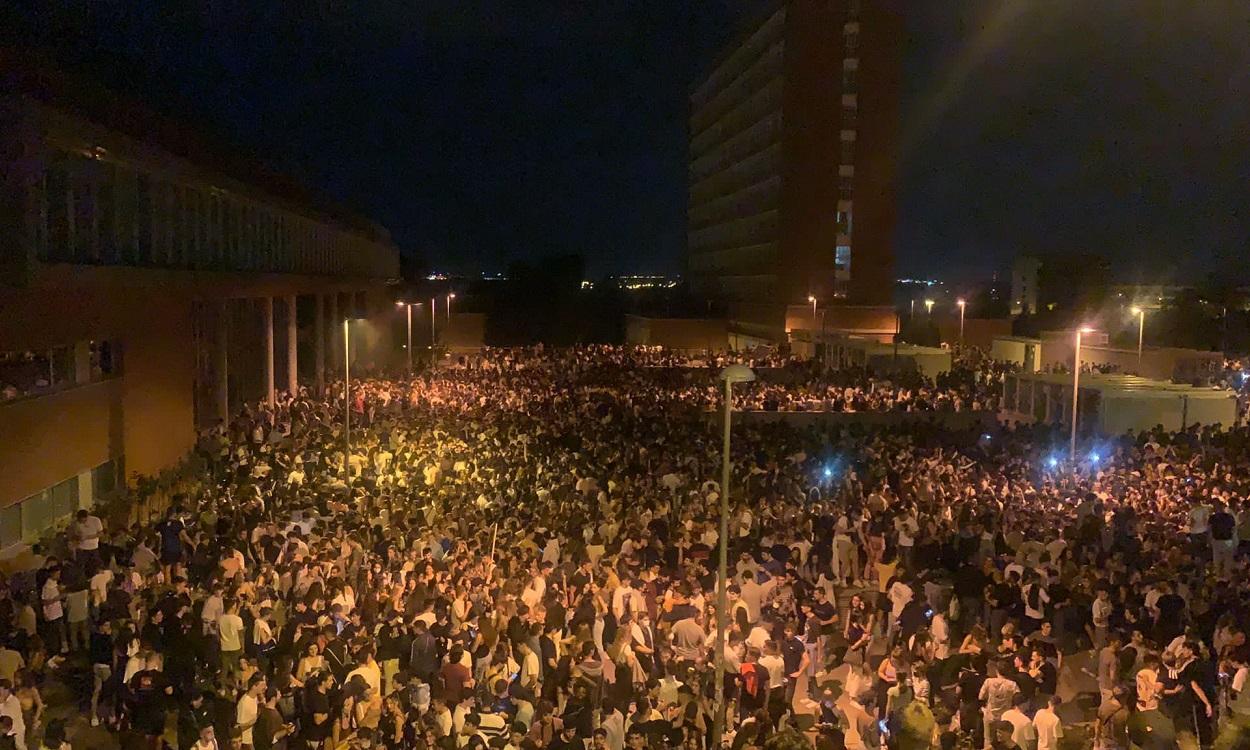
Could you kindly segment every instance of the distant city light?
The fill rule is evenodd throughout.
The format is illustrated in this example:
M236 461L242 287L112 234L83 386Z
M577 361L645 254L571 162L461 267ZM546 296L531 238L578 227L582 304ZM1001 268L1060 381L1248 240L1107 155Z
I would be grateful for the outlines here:
M1048 466L1052 469L1057 467L1059 463L1058 459L1052 455L1047 461Z

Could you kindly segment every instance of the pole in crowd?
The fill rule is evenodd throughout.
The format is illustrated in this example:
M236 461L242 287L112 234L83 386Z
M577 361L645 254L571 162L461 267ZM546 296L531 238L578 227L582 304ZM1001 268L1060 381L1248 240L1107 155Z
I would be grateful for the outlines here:
M1144 330L1144 324L1145 308L1141 307L1133 307L1132 312L1139 317L1139 330L1137 350L1137 355L1138 375L1141 375L1141 369L1143 358Z
M1073 375L1073 391L1071 417L1070 446L1070 459L1075 461L1077 435L1079 416L1079 390L1081 343L1083 334L1092 333L1094 329L1087 327L1077 329L1075 336Z
M720 376L724 383L724 406L722 472L722 482L720 496L719 553L717 581L717 636L714 648L715 668L715 680L714 717L711 748L719 748L724 732L726 717L726 708L724 696L725 654L725 640L727 625L727 577L729 536L728 531L729 497L731 473L730 466L732 399L732 384L755 381L756 377L754 371L743 365L734 364L725 368Z
M961 298L956 303L959 309L960 315L959 342L959 346L962 348L964 344L964 327L965 319L966 301Z
M344 340L344 426L345 444L344 467L344 481L350 488L351 480L350 470L351 440L350 434L351 426L350 374L350 318L344 318L343 322Z

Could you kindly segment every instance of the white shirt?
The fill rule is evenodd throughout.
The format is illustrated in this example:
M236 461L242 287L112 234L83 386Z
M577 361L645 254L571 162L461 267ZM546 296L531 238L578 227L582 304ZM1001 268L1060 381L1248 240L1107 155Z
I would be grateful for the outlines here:
M1237 670L1232 679L1231 688L1234 693L1239 693L1246 688L1247 677L1250 676L1250 667L1242 667Z
M99 518L93 515L88 515L86 519L80 522L76 521L75 526L79 550L97 550L99 545L99 537L103 530L103 523Z
M1030 618L1039 620L1045 618L1044 609L1044 605L1050 602L1049 596L1045 589L1041 588L1040 584L1033 583L1027 592L1023 592L1024 606L1025 615ZM1033 598L1035 589L1038 603L1038 609L1034 609L1030 604Z
M1002 714L1002 720L1010 722L1013 726L1012 741L1022 748L1031 748L1034 735L1034 730L1031 720L1017 708L1013 707Z
M60 597L60 593L59 584L53 578L49 577L44 584L41 595L43 602L43 611L45 620L54 621L63 617L63 609Z
M353 676L360 675L364 680L376 694L380 694L381 686L381 671L376 663L367 663L359 665L356 669L349 673L343 684L350 682Z
M7 716L11 718L13 722L13 731L16 741L16 745L19 750L26 750L25 741L26 729L19 699L12 692L7 699L0 703L0 716Z
M1093 625L1096 627L1105 628L1110 626L1110 618L1113 611L1113 606L1110 600L1095 599L1091 606L1092 613L1091 614Z
M242 744L253 745L253 729L258 717L258 700L249 693L245 693L238 701L236 713L236 723L241 727L245 727L242 731Z
M890 600L892 605L891 614L891 618L898 618L901 614L905 606L912 600L914 593L910 587L900 581L896 581L891 585L887 595Z
M223 600L221 596L215 594L209 596L204 602L201 613L203 625L203 633L207 635L215 632L218 619L223 612Z
M1059 741L1064 735L1060 719L1048 706L1037 711L1033 720L1033 724L1037 738L1037 750L1056 750L1059 746Z
M97 605L103 603L107 598L108 587L114 578L113 571L107 568L104 568L92 576L89 582L89 588L92 595L92 599Z
M934 614L930 624L930 633L934 642L935 647L934 654L936 659L947 659L950 655L950 637L949 626L944 615L940 611Z
M783 687L785 683L785 675L784 660L778 655L767 654L761 657L758 661L758 666L762 667L767 670L769 677L769 689L777 689Z
M218 617L217 627L220 643L220 650L224 652L232 652L241 651L243 647L242 634L244 626L243 620L236 614L226 613Z
M1211 513L1211 509L1205 505L1196 505L1190 511L1190 534L1204 534L1208 532L1209 528L1209 520Z
M89 613L89 592L85 589L71 592L66 596L65 603L68 610L68 621L72 623L84 622L88 619Z

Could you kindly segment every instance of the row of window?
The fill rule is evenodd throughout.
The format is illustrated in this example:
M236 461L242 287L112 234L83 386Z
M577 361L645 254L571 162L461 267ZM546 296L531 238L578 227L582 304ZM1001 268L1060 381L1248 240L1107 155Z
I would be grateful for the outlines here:
M0 403L54 392L70 386L98 382L121 374L121 350L119 342L110 340L93 340L36 351L0 351Z
M19 502L0 508L0 550L21 542L33 543L48 529L67 521L79 508L89 508L109 495L122 485L124 461L119 457L103 463L88 472L68 478Z
M350 270L345 260L372 243L346 232L212 188L186 185L164 180L92 154L56 153L47 161L34 205L34 238L37 256L43 261L109 265L146 266L329 274Z

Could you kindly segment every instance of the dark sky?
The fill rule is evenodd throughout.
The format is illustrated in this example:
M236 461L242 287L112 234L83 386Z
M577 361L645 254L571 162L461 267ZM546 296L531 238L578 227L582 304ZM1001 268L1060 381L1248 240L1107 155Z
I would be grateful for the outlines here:
M573 251L585 254L592 277L608 272L675 271L684 245L686 91L688 84L765 0L633 0L629 2L341 0L337 2L140 0L8 0L0 12L7 40L47 47L55 59L253 150L270 164L389 227L402 249L425 256L436 269L500 271L510 259ZM1240 0L903 0L910 10L898 239L900 276L1002 268L1020 251L1103 251L1128 268L1201 270L1250 257L1250 4Z

